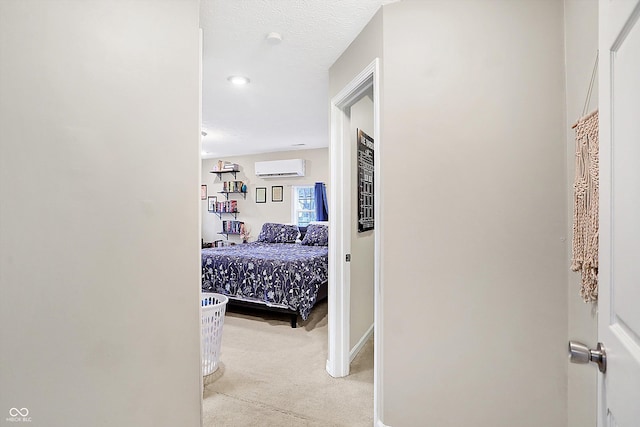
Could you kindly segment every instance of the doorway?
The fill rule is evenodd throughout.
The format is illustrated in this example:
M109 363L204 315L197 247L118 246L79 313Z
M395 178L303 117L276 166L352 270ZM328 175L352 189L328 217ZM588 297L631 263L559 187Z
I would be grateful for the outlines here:
M342 377L349 374L350 361L357 351L357 347L370 331L366 332L353 348L351 340L351 255L352 245L351 232L353 215L357 215L352 208L352 179L351 108L364 97L370 96L372 101L373 118L372 123L374 147L374 163L373 167L374 183L374 219L379 225L381 216L380 201L380 184L381 180L380 159L379 81L379 59L376 58L331 100L330 183L330 216L329 273L329 312L328 321L329 347L327 363L327 372L334 377ZM381 235L380 228L374 226L372 239L373 243L373 332L375 336L374 353L374 421L379 419L378 412L382 405L380 393L382 376L380 370L381 343L383 339L380 326L382 312L380 262Z

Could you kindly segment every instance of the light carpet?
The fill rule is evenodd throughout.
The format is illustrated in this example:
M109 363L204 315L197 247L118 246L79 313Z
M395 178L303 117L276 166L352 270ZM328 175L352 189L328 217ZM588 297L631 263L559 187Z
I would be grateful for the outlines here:
M205 427L262 426L266 427L309 426L364 426L369 427L373 425L373 338L368 341L351 365L351 374L344 378L332 378L325 370L327 351L327 305L324 301L316 306L307 320L294 329L290 327L288 318L264 313L257 316L227 312L223 330L220 363L218 370L204 379L203 414Z

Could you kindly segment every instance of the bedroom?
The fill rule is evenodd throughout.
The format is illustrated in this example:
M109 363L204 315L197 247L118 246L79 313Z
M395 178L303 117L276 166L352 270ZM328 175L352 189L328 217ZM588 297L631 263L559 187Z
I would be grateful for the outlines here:
M597 46L598 6L591 1L402 1L384 11L385 32L377 40L385 46L384 140L388 142L384 202L406 209L384 211L384 283L382 319L387 340L380 355L379 420L390 426L419 425L426 418L440 425L595 425L595 373L585 366L566 366L566 342L575 333L594 345L597 339L591 309L575 298L573 277L566 272L570 181L570 126L581 112ZM200 203L197 36L198 4L189 1L111 2L97 0L93 2L0 2L0 14L1 194L2 364L2 409L27 407L45 425L195 426L200 424L200 387L196 300L196 291L185 291L185 283L198 283L199 275ZM371 61L366 38L360 39L364 59L344 72L351 75ZM425 103L426 94L444 94L444 103ZM456 67L430 68L421 49L429 51L428 60ZM469 347L494 350L474 359ZM426 76L438 86L419 81Z
M238 305L238 300L267 302L270 307L281 306L286 309L289 297L290 308L305 320L319 293L318 301L327 297L328 264L327 235L328 218L316 216L316 206L324 207L323 199L316 203L314 183L319 182L323 190L328 174L327 148L321 149L278 152L203 160L202 181L209 196L202 200L203 278L202 292L219 292L232 297L229 305ZM291 159L299 165L299 176L281 177L256 176L254 168L255 162ZM230 173L211 173L219 162L224 161L234 164L238 170ZM312 235L305 232L310 229L324 230L324 241L310 239ZM226 185L238 187L236 192L222 192ZM288 265L275 267L272 255ZM241 265L236 261L247 252ZM292 326L296 326L295 314L291 318ZM258 242L274 244L260 246ZM310 292L310 297L301 298ZM294 258L301 260L288 262Z
M322 73L341 52L336 43L331 43L331 54L317 47L320 58L298 53L313 34L313 28L306 24L304 34L295 25L291 32L283 32L281 42L276 45L265 40L271 28L269 22L271 12L263 2L255 15L262 15L259 24L252 21L253 14L244 18L243 26L236 28L223 22L215 35L207 37L207 27L204 31L204 46L218 51L208 60L205 52L203 75L215 75L218 81L202 83L218 96L203 101L203 142L202 184L206 186L207 197L226 198L220 194L224 181L238 180L247 186L247 193L230 195L238 209L237 220L243 222L250 234L249 241L255 242L264 223L293 223L296 216L292 209L294 195L292 188L319 182L329 184L328 124L326 107L328 84L328 76ZM373 310L372 266L373 258L372 232L354 233L352 240L360 245L354 249L352 288L353 301L352 318L354 329L350 334L354 358L372 336ZM201 203L202 223L202 238L205 243L241 244L241 236L220 235L223 220L236 220L235 216L210 214L207 201ZM256 176L254 168L255 162L300 158L306 163L303 177L265 178ZM352 132L355 141L357 126L373 135L371 94L367 94L354 110ZM250 83L237 88L226 79L237 64L224 55L233 52L232 59L242 58L239 63L248 62ZM221 177L211 172L220 160L238 165L237 176L226 175ZM328 13L337 16L336 5L317 6L308 14ZM209 10L203 13L206 25L216 28L215 15ZM273 201L272 189L282 187L282 202ZM369 15L358 16L361 28L376 9L369 6ZM348 44L352 35L341 35L342 51ZM256 189L266 190L266 197L257 200ZM323 363L315 369L321 374L328 376ZM370 381L368 393L369 407L372 401L372 385ZM233 109L243 111L238 119L230 113ZM226 34L231 41L219 42L221 33ZM255 95L273 92L276 99ZM299 87L315 88L299 95ZM302 112L300 105L291 101L299 97L303 102ZM248 116L257 123L247 127ZM368 409L362 419L369 418L372 411ZM298 317L302 327L306 326L303 316ZM285 22L294 18L278 16ZM250 48L238 45L243 40ZM285 316L280 323L289 324ZM276 150L265 154L266 149ZM342 27L347 25L342 18Z

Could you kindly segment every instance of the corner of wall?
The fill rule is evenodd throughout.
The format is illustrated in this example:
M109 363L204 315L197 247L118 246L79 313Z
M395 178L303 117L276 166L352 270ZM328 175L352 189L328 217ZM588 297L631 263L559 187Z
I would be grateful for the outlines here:
M598 0L563 0L565 91L566 159L566 179L567 257L570 262L572 247L573 196L572 192L575 169L575 134L570 126L584 113L586 97L598 48ZM596 392L597 374L596 370L584 370L579 366L568 364L567 385L568 427L596 427ZM570 271L567 265L567 340L577 340L594 345L597 341L597 316L592 305L584 303L579 296L580 282L580 275ZM588 113L598 106L597 78L590 102L586 107Z

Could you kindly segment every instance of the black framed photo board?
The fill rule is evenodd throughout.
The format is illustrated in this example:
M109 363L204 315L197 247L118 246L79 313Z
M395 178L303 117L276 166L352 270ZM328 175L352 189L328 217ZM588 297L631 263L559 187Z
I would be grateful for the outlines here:
M357 129L357 168L358 176L357 180L358 200L358 232L364 232L374 229L374 139L360 129Z

